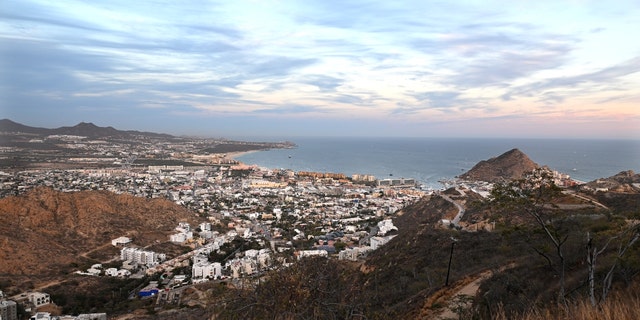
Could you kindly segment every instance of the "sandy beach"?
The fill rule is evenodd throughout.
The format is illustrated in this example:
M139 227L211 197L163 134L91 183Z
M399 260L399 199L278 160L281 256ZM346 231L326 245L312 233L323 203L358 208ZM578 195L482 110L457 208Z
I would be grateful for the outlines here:
M256 153L254 152L264 151L262 150L252 150L250 151L233 152L229 152L225 154L225 158L230 159L237 160L235 161L242 162L237 159L237 158L247 154Z

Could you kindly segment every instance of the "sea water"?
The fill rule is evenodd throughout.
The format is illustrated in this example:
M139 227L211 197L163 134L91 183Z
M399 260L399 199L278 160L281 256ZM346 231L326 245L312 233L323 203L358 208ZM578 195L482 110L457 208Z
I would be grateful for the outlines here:
M286 139L298 144L296 149L276 149L251 153L238 157L238 161L274 169L291 169L297 171L309 171L343 173L349 176L353 174L371 174L379 179L390 178L413 178L427 187L438 189L442 186L440 181L451 179L467 171L480 161L495 157L514 148L519 149L540 165L546 165L555 170L568 174L573 178L584 182L614 175L622 171L629 170L640 171L640 140L572 140L550 139L475 139L441 138L315 138L304 137Z

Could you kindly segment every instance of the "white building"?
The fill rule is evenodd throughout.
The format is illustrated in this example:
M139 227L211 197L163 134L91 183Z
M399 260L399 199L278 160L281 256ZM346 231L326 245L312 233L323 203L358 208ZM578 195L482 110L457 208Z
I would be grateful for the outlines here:
M257 255L256 259L258 263L258 267L261 269L266 269L271 263L271 256L267 249L261 249L259 254Z
M222 266L220 263L216 262L211 263L207 262L199 262L193 264L192 271L192 278L197 279L201 278L218 279L222 276Z
M191 228L189 223L184 222L180 222L178 226L178 227L175 228L175 230L185 233L191 231Z
M105 269L105 275L107 276L116 277L120 277L122 278L127 277L131 275L131 272L125 269L121 269L119 270L116 268L107 268L109 269Z
M375 236L377 237L372 237L370 240L370 245L372 250L375 250L383 245L387 243L397 235L390 235L392 236L381 237Z
M364 255L368 252L372 250L371 247L367 246L366 247L362 247L348 248L343 250L339 252L338 256L339 260L344 260L357 261L359 257L363 256Z
M13 301L7 300L4 300L0 301L0 319L3 320L17 320L17 303Z
M377 223L378 231L378 235L383 236L389 232L393 230L397 231L399 229L398 228L394 226L392 220L390 219L386 219L381 221Z
M199 228L202 230L200 231L212 231L211 223L206 222L199 224Z
M253 249L249 249L244 252L244 256L248 258L256 258L258 256L259 252L258 250Z
M202 253L198 253L200 254L195 254L192 258L194 264L205 262L208 262L208 258L206 254Z
M109 268L105 269L105 274L106 276L110 276L114 277L117 276L118 272L118 269L116 268Z
M120 237L111 241L113 246L125 245L133 241L130 238L126 237Z
M256 264L254 260L252 259L245 259L241 260L243 272L247 275L251 275L255 273L257 270Z
M305 257L317 256L326 257L328 256L328 252L325 250L300 250L302 251L298 251L297 254L298 260L299 260Z
M180 243L184 243L184 242L193 238L193 232L191 231L187 231L189 232L183 232L171 235L170 236L170 240L171 242Z
M128 261L132 263L148 266L148 267L157 265L160 262L166 260L166 255L157 253L152 251L147 251L142 249L136 248L126 247L121 250L121 261Z
M31 292L29 293L28 294L28 300L37 308L51 303L50 296L50 295L46 293L36 292Z

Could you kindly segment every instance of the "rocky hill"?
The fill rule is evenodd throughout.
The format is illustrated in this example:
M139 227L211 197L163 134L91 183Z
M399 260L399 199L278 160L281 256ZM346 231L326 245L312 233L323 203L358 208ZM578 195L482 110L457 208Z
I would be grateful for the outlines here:
M611 177L598 179L587 183L583 186L583 189L588 189L590 188L594 190L599 189L606 189L609 191L619 192L636 193L640 190L640 174L636 174L632 169L627 171L623 171Z
M497 157L481 161L474 166L471 170L459 176L459 178L466 180L496 182L522 178L526 172L539 168L539 165L532 161L528 156L518 149L512 149Z
M30 280L38 282L38 278L57 275L71 264L81 264L86 257L86 253L100 247L108 248L112 239L126 235L132 237L137 245L144 246L160 241L167 241L168 237L179 221L197 222L193 213L167 200L138 198L130 195L120 195L105 191L90 191L66 193L42 187L34 189L24 195L0 199L0 279L10 279L22 276L31 276Z

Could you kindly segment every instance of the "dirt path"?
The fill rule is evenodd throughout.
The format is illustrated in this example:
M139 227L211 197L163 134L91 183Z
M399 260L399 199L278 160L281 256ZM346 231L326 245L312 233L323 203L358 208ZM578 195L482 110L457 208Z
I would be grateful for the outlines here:
M456 309L466 309L471 306L471 299L466 299L476 295L482 282L488 279L494 274L494 270L484 270L484 271L468 276L456 282L450 287L444 287L429 297L425 302L418 319L437 319L441 320L448 319L458 319L459 315L456 313ZM499 269L499 272L515 267L517 263L509 263ZM444 306L440 308L432 308L436 305ZM457 297L462 296L462 298Z
M86 252L80 254L80 256L92 260L96 260L94 259L89 257L88 255L95 252L99 250L102 250L110 246L112 246L113 245L109 242L110 243L106 243L98 247L92 249Z
M23 298L26 298L26 293L29 292L38 292L42 291L42 290L52 286L58 285L67 281L68 280L62 279L56 279L58 280L53 280L40 284L32 289L26 291L16 295L9 297L9 299L14 300L19 300Z
M476 275L471 282L459 286L453 289L455 290L451 295L448 300L448 304L441 313L437 315L434 319L457 319L458 315L455 311L456 308L466 309L471 306L471 301L461 301L456 301L456 296L470 297L474 297L479 289L480 284L491 276L493 272L488 270Z

